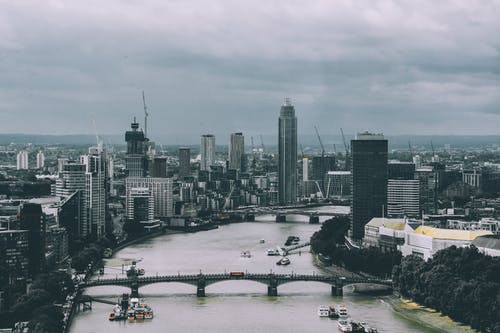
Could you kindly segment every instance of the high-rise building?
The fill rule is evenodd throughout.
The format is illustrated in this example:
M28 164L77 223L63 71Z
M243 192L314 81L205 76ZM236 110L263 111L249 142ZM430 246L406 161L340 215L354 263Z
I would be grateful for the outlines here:
M149 175L154 178L163 178L167 177L167 158L165 157L153 157L149 162Z
M126 193L127 207L130 207L131 194L132 188L148 188L150 191L153 199L154 209L154 217L160 219L164 219L173 215L173 183L172 178L163 178L141 177L128 177L126 180Z
M125 139L127 143L127 151L125 161L127 176L132 177L144 177L146 174L146 142L147 140L142 130L139 130L139 126L134 117L134 121L131 125L132 130L125 133Z
M214 160L215 152L215 136L211 134L205 134L201 136L201 144L200 149L201 155L200 170L210 170L210 166L214 165L215 158Z
M29 153L25 150L21 150L17 155L17 170L25 169L29 169L28 154Z
M32 277L37 274L43 269L45 260L45 220L41 205L34 203L25 203L19 207L19 211L18 216L20 229L28 231L28 250L29 272Z
M352 173L349 171L328 171L324 186L325 188L325 197L343 197L351 195L352 177Z
M278 200L280 204L290 204L296 202L297 194L297 120L294 107L291 103L289 98L285 98L283 106L281 107L279 119L279 139L278 144L279 148L278 163Z
M128 193L129 194L127 202L127 218L137 223L151 221L154 219L154 210L153 195L149 188L145 187L132 187Z
M433 166L422 166L424 167L417 168L415 172L415 179L420 180L420 204L421 210L426 214L435 214L437 211L437 197L438 181L437 174Z
M45 165L45 157L43 152L41 151L39 151L36 156L36 165L37 169L43 169Z
M240 132L236 133L231 133L230 137L229 154L229 169L235 169L241 171L244 163L244 138L243 133Z
M86 167L86 207L88 212L87 216L90 229L90 233L95 237L99 238L105 234L106 202L106 181L107 177L106 158L104 153L101 147L92 147L88 149L90 154L81 156L81 161Z
M303 169L302 170L302 180L305 182L309 180L309 160L307 157L303 157L302 162Z
M88 235L90 230L88 222L87 201L87 182L86 165L77 163L67 163L62 166L62 170L59 172L59 176L56 180L56 196L61 197L62 201L60 205L60 215L59 220L61 225L65 226L71 239L79 236L84 237Z
M326 190L324 182L328 172L336 170L336 161L335 156L314 156L312 159L312 168L311 179L317 182L322 190L323 194Z
M183 179L185 177L190 176L191 172L190 161L191 155L190 148L182 147L178 149L179 169L179 179Z
M414 163L406 162L394 161L390 161L388 164L388 178L390 179L411 180L415 179L415 165Z
M352 220L351 231L354 239L362 239L364 235L364 226L374 217L382 217L387 207L387 181L388 143L382 134L373 134L366 132L358 134L354 140L351 140L352 158Z
M394 179L389 179L387 187L387 215L390 217L409 217L418 218L420 215L420 180Z
M29 231L25 230L0 230L0 265L7 269L8 279L7 284L10 285L14 284L18 281L26 281L29 277L29 235ZM2 288L7 286L0 286L0 293ZM0 307L0 310L5 310Z

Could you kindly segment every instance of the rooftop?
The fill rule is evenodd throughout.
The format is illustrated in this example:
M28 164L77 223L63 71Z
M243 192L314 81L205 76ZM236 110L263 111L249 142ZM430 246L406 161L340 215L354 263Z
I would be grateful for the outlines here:
M375 217L377 218L372 218L368 224L367 223L368 226L379 227L383 227L395 230L404 230L406 223L406 219L394 218L381 218Z
M478 237L488 235L494 235L489 231L485 231L481 230L475 231L468 230L446 229L437 228L426 226L420 226L413 232L416 234L420 234L429 236L436 239L462 240L463 241L472 241Z

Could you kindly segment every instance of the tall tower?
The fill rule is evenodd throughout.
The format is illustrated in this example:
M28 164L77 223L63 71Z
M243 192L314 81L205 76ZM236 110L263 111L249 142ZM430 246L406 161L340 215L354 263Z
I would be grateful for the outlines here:
M211 167L214 163L215 143L215 136L211 134L205 134L201 136L201 144L200 148L201 156L200 170L210 170L210 165Z
M104 236L105 231L106 190L106 160L105 155L101 147L92 147L88 149L90 154L81 156L81 161L86 167L86 208L88 212L87 216L90 234L98 238Z
M21 150L17 155L17 170L26 169L30 168L29 167L28 158L28 152L25 150Z
M139 126L134 117L134 121L131 125L132 130L125 133L125 139L127 143L127 151L125 159L126 168L127 176L132 177L144 177L146 174L146 138L142 130L139 130Z
M242 170L242 164L244 156L244 135L240 132L238 133L231 133L230 137L229 154L229 168L232 169Z
M288 204L296 202L297 192L297 119L295 115L295 110L289 98L285 98L283 106L281 107L279 119L279 140L278 144L279 148L278 177L279 188L278 195L278 200L280 204Z
M40 272L43 268L45 261L45 218L40 204L30 203L25 203L19 207L19 212L18 216L20 224L20 229L24 230L28 230L28 249L29 271L32 277Z
M37 169L43 169L45 165L45 158L44 154L41 150L37 153L36 158L36 165Z
M190 165L190 157L191 153L190 152L190 148L182 147L178 149L179 169L179 179L183 179L184 177L189 176L191 172Z
M374 134L365 132L357 135L355 140L351 140L352 156L352 224L351 228L353 238L358 239L362 239L364 235L364 226L374 217L383 217L387 208L388 147L388 141L384 138L383 134Z

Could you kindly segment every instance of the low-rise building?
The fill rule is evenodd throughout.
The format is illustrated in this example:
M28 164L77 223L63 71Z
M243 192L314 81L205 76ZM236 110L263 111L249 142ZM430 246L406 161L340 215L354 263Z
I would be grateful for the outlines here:
M407 224L407 219L391 218L373 218L365 226L365 235L363 241L363 247L377 247L385 251L395 251L398 247L404 243L405 235L405 227Z

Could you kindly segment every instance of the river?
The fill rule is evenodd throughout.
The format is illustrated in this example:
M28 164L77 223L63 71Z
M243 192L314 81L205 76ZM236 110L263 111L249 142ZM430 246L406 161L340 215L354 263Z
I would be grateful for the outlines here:
M194 286L177 283L163 283L141 287L139 291L155 311L154 319L138 323L120 322L111 322L107 319L112 306L94 302L92 311L76 313L70 332L75 333L107 332L241 332L337 332L337 321L318 317L317 310L319 305L345 304L352 318L365 321L383 332L435 332L402 318L381 298L352 294L345 288L343 297L331 297L329 285L315 282L296 282L278 286L279 297L267 297L267 286L253 281L222 281L206 287L207 298L196 298ZM122 264L128 264L133 260L138 260L138 267L145 269L146 275L169 274L217 273L233 271L246 271L254 273L295 273L322 274L321 268L316 267L308 250L290 256L291 264L285 267L276 265L277 257L266 256L266 250L277 245L282 245L289 235L299 236L302 241L307 241L320 226L306 223L307 217L296 215L291 223L278 224L265 217L257 221L226 225L214 230L195 233L163 235L126 248L116 253L114 257L106 261L103 279L122 275ZM95 287L88 290L88 294L115 301L119 295L130 290L123 287ZM247 250L251 251L252 258L240 258L240 252ZM260 243L259 239L265 239L265 244Z

